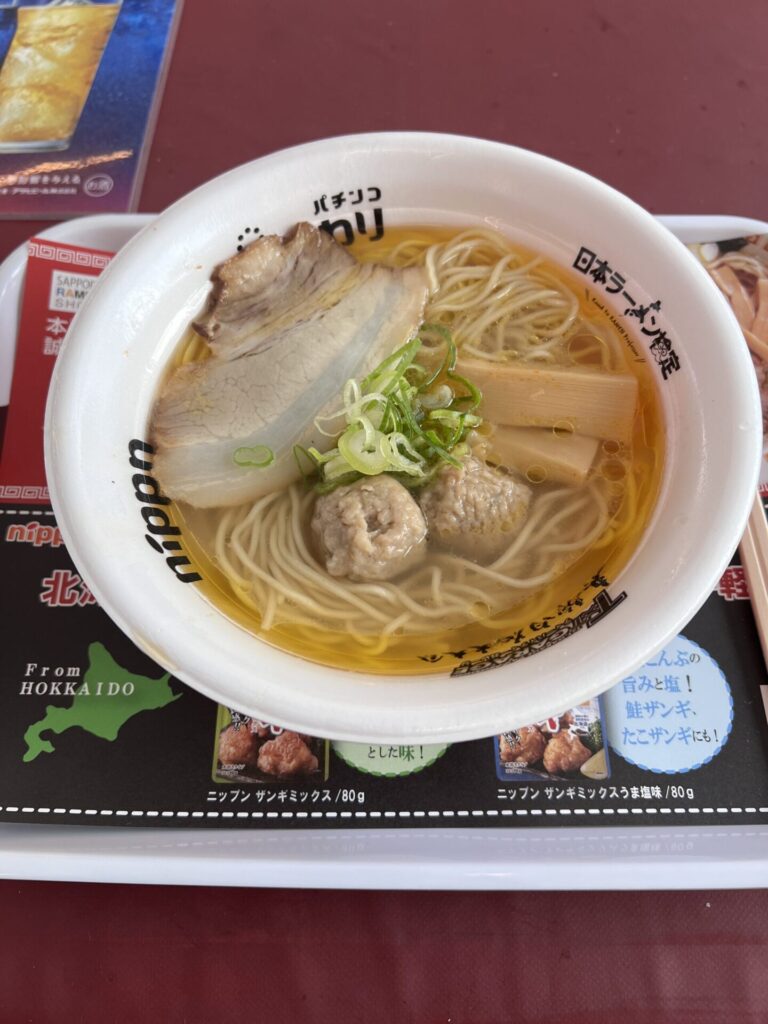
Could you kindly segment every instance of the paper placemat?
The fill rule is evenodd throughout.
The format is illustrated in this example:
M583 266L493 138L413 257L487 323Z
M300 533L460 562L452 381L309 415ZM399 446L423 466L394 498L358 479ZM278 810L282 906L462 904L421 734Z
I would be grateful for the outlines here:
M133 645L99 608L67 555L49 505L42 460L41 418L50 373L70 318L109 258L108 252L31 240L14 378L0 464L0 538L6 582L0 602L6 645L0 676L0 821L20 822L268 828L444 827L640 824L666 819L711 824L768 822L768 731L761 693L765 672L742 569L735 559L704 607L679 637L601 698L554 718L483 740L446 746L333 743L321 737L301 736L216 705L163 671Z

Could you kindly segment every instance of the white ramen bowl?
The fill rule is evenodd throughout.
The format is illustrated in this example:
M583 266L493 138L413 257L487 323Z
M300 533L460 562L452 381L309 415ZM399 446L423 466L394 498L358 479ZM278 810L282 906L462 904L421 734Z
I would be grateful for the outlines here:
M44 429L51 500L68 550L102 607L142 650L179 678L220 703L307 734L357 741L447 742L482 737L557 714L599 693L634 670L683 627L711 592L740 539L756 484L760 455L761 415L754 373L741 333L723 298L691 255L651 215L603 183L543 156L492 142L442 135L399 133L343 137L297 147L246 164L206 184L172 206L130 242L105 271L75 319L56 365ZM389 677L323 667L274 649L229 620L203 597L195 583L181 583L169 561L179 553L150 547L137 491L152 495L151 456L130 442L143 440L160 380L186 326L205 303L212 269L255 233L283 233L298 221L345 221L351 230L365 229L373 245L378 217L382 224L486 225L574 270L627 328L655 371L666 424L666 466L653 518L627 567L560 643L546 638L534 648L508 650L488 671L451 675L457 662L447 657L444 673L429 676ZM666 367L655 359L636 317L624 317L630 297L637 305L663 301L656 320L673 346ZM601 259L610 265L604 282L588 276Z

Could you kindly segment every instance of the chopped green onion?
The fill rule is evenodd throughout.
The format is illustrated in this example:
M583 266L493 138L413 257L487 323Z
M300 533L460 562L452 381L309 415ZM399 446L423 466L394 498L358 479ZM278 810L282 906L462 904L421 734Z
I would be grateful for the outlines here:
M275 460L275 455L272 449L262 445L251 447L240 447L236 449L233 456L233 460L236 465L244 467L249 467L264 468L272 464Z
M364 394L375 389L387 395L392 388L400 379L413 360L421 345L421 341L416 336L380 363L378 367L361 382L361 387Z
M318 494L325 494L334 490L338 487L352 484L356 482L361 478L360 474L354 472L350 472L342 476L329 480L323 480L315 485L315 489Z
M427 333L431 331L438 333L442 337L446 344L446 354L442 362L429 378L420 384L419 391L427 391L432 385L443 373L450 374L453 370L455 366L457 355L457 351L456 346L447 328L437 324L423 325L420 333Z
M315 420L315 427L323 436L334 439L337 446L324 452L315 447L294 446L293 454L303 479L316 478L316 490L324 492L341 485L385 472L411 487L420 486L429 481L444 462L456 466L469 450L467 436L483 422L476 412L482 399L481 391L473 383L455 372L457 349L448 329L441 324L423 324L419 336L411 339L383 361L362 380L348 379L342 390L342 407L332 414ZM275 453L265 445L237 448L232 459L238 466L264 468L275 462ZM438 366L430 369L416 361L424 339L436 334L446 349Z
M329 451L325 453L321 453L317 448L313 447L307 450L309 456L315 461L316 465L321 466L335 458L338 453L335 449Z
M381 442L386 439L386 435L377 431L372 431L370 436L366 436L366 432L363 428L352 432L348 430L341 435L338 442L338 453L354 471L370 476L378 475L388 469L389 461L381 446Z
M423 409L435 409L449 406L454 396L452 389L446 384L442 383L428 393L420 393L419 403Z
M306 481L310 479L310 477L314 476L317 468L316 463L305 447L297 444L293 446L293 455L302 478ZM305 468L302 464L302 457L310 463L309 468Z
M326 480L333 480L347 475L350 470L350 467L346 459L341 455L337 453L325 466L323 475Z
M336 437L336 447L324 452L314 448L293 450L300 468L299 454L310 461L318 480L316 490L324 494L338 486L386 472L410 487L421 486L430 480L444 462L459 467L461 458L468 452L467 435L483 421L474 412L482 398L480 391L469 381L454 372L458 352L449 331L440 324L423 325L419 337L413 338L384 360L362 380L348 379L342 390L342 408L331 417L323 417L323 423L342 418L347 424L341 432L331 435L316 420L316 426L324 435ZM424 335L437 334L446 347L437 369L429 369L416 361Z
M470 401L466 411L471 411L477 408L482 400L482 393L475 385L466 378L460 375L455 373L452 370L447 372L448 378L464 387L469 393L468 395L456 397L456 401Z
M457 410L449 408L436 408L429 413L429 419L438 421L441 420L456 422L462 422L465 415Z
M384 436L380 442L382 451L387 461L387 469L403 472L413 476L423 476L424 459L412 448L403 434L394 433L388 436ZM402 447L413 458L408 458L401 452Z

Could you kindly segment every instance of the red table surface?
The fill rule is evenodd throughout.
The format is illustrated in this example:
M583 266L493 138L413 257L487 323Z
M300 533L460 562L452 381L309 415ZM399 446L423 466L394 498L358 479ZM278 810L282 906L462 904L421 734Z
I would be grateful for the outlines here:
M237 1021L286 1020L492 1022L768 1021L768 893L420 894L188 889L0 882L0 1021ZM688 4L677 0L615 0L611 3L546 0L383 0L224 0L220 3L186 0L139 208L155 212L216 173L275 149L320 137L360 131L417 129L478 135L530 148L569 162L604 179L655 212L722 213L768 218L766 99L768 95L768 7L764 0ZM11 221L0 228L0 259L41 225Z

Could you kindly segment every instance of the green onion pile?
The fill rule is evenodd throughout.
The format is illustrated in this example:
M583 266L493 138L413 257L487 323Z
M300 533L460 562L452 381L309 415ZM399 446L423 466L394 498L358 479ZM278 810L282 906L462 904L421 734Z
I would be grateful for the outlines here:
M347 424L337 439L335 447L327 452L295 446L294 452L303 476L314 479L316 491L324 493L367 476L389 473L410 488L426 484L444 462L459 467L461 457L468 452L467 435L483 422L476 412L482 397L480 391L468 380L455 372L456 348L449 331L440 325L424 325L419 335L394 352L362 380L349 379L342 390L343 409L324 419L337 422L342 416ZM429 369L416 361L425 336L439 336L445 347L445 354L436 369ZM274 453L264 445L253 448L238 448L233 457L237 465L267 467L274 461ZM316 428L326 433L319 421Z
M445 345L445 355L436 369L430 371L416 361L422 346L422 336L415 337L386 359L361 381L350 379L343 388L343 414L347 425L337 440L337 446L324 454L312 447L306 453L318 471L319 481L315 488L322 493L367 476L390 473L407 486L418 487L426 483L443 463L460 466L459 457L466 453L466 437L483 422L475 412L483 396L473 384L455 372L456 348L449 332L438 324L422 327L422 334L439 334Z

